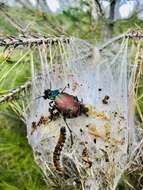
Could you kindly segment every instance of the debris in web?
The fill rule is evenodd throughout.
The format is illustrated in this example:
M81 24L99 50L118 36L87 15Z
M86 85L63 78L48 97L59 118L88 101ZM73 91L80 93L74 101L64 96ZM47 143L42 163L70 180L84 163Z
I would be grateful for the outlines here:
M129 58L130 48L128 42L128 38L122 38L121 44L115 44L114 49L105 49L101 52L95 47L83 40L72 38L66 43L59 41L55 44L49 44L48 49L46 44L39 45L38 49L40 62L40 66L36 67L33 56L31 56L32 80L32 93L31 102L27 109L25 117L27 126L28 139L34 153L35 159L46 176L46 180L49 185L56 186L60 188L67 186L79 186L86 190L111 189L116 189L121 176L127 168L134 149L137 145L137 141L134 120L134 111L132 103L134 93L133 86L137 66L133 65ZM75 117L65 119L61 113L58 114L59 110L54 110L55 118L51 117L51 100L43 98L45 90L59 90L58 97L64 92L70 95L77 97L80 103L88 110L86 114L82 114ZM72 132L73 143L71 146L71 136L70 129ZM40 72L40 77L36 78ZM56 104L53 100L52 104Z

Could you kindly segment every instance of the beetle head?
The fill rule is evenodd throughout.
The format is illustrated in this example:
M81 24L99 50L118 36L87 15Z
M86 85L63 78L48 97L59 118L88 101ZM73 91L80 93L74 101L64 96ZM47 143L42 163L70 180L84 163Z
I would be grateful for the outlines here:
M48 89L44 91L44 95L43 98L46 99L51 99L52 97L52 90Z
M57 89L58 90L52 90L48 89L44 91L44 94L43 98L46 99L55 100L55 99L60 93L61 92Z
M36 99L42 98L42 97L46 100L47 99L51 100L55 100L55 99L60 93L60 91L58 89L56 90L47 89L44 91L44 95L42 96L37 97Z

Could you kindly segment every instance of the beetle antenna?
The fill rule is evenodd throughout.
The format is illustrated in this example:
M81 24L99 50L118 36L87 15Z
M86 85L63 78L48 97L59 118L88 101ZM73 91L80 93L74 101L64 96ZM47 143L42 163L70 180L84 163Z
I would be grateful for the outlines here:
M67 87L66 85L62 90L61 92L63 92Z
M50 82L50 91L52 88L51 79Z
M62 92L67 88L69 88L69 83L62 89L61 93Z
M36 97L35 100L41 98L45 96L38 96L40 97Z

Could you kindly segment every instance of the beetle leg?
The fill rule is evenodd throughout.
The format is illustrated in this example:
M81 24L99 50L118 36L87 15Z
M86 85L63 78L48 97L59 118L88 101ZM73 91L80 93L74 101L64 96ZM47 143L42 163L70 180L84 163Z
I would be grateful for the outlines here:
M78 97L76 96L74 96L74 100L78 102L79 102Z
M80 113L86 115L88 117L89 116L88 113L89 109L83 104L80 104Z
M60 114L57 109L53 106L52 108L49 108L50 115L49 118L51 121L54 120L56 120L59 116Z
M67 117L63 117L65 123L70 133L71 143L71 148L73 145L73 138L72 131L67 123L66 118Z
M49 105L52 109L54 107L53 103L55 102L51 101L50 100Z

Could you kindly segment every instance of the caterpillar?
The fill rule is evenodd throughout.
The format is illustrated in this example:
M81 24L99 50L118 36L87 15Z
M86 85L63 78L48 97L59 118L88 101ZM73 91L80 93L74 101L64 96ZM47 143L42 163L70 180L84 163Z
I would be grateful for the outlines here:
M53 155L53 163L55 167L55 168L59 173L63 173L63 171L64 173L63 168L60 163L60 158L63 147L66 139L66 129L65 127L61 127L60 131L60 135L57 143L54 150Z

